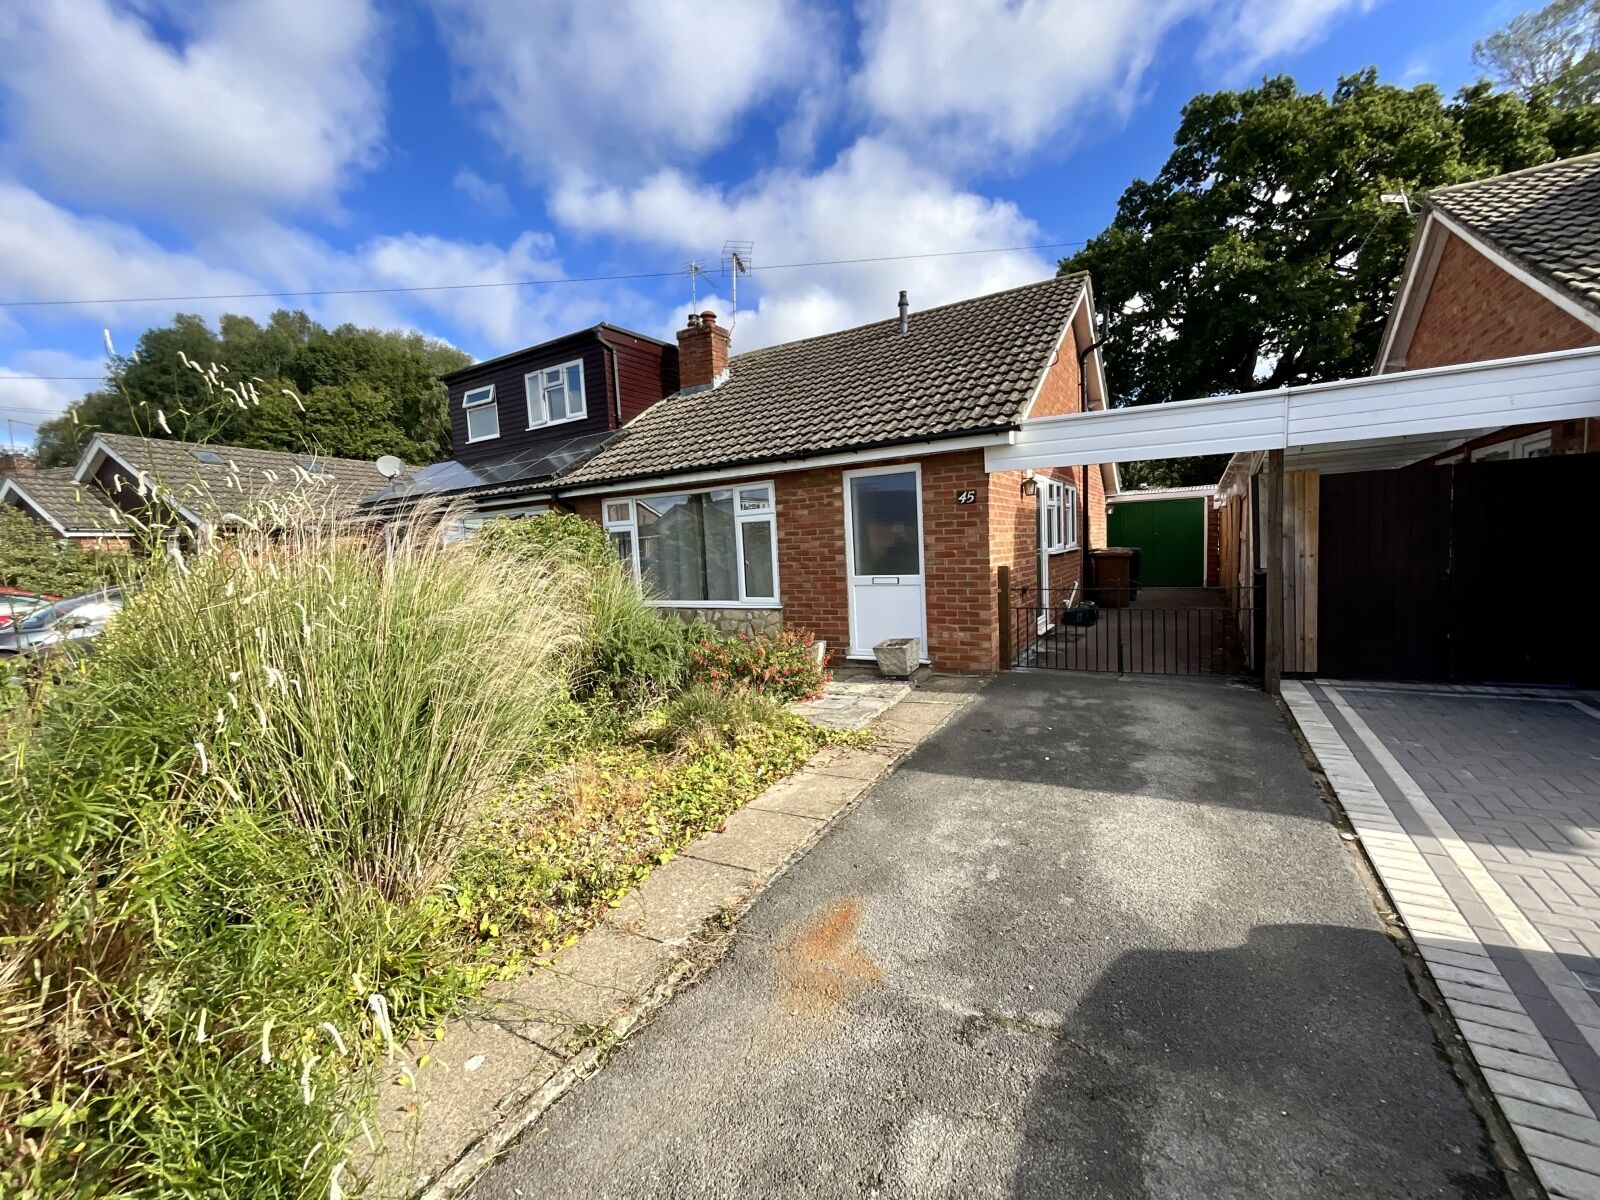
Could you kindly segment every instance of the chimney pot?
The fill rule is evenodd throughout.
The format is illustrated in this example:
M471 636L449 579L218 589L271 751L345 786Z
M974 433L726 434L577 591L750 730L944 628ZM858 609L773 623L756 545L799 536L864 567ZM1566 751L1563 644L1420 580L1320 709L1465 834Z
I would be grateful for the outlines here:
M686 328L692 329L700 327L700 314L692 312L688 315Z
M898 308L899 316L899 332L900 336L906 336L909 331L908 313L909 309L907 291L903 289L899 292Z
M713 327L716 325L716 315L714 311L706 310L700 314L702 325Z

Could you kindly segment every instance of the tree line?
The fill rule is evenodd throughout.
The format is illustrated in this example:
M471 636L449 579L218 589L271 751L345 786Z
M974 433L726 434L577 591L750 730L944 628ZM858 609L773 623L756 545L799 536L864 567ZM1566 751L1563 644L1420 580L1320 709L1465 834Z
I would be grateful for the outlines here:
M40 425L34 443L42 467L74 462L92 433L102 431L367 459L393 453L412 465L434 462L450 456L450 435L446 393L436 376L474 361L467 353L419 333L358 328L347 324L329 330L300 311L278 310L263 324L246 316L224 315L214 330L196 314L178 314L171 323L144 332L134 353L115 360L108 383L73 403L66 414ZM200 372L185 365L185 359L207 369L213 363L226 368L225 379L252 382L254 396L243 405L209 390Z
M1101 320L1108 383L1118 404L1148 404L1368 374L1418 217L1416 201L1430 189L1600 150L1600 0L1558 0L1477 44L1474 61L1490 75L1448 99L1431 83L1407 88L1381 82L1372 68L1343 77L1331 93L1303 90L1287 75L1265 79L1257 88L1198 95L1184 107L1170 156L1153 180L1135 180L1123 193L1110 226L1060 265L1061 272L1090 271ZM1226 459L1214 457L1126 465L1124 484L1168 486L1215 481ZM1384 194L1406 196L1404 203L1384 202Z

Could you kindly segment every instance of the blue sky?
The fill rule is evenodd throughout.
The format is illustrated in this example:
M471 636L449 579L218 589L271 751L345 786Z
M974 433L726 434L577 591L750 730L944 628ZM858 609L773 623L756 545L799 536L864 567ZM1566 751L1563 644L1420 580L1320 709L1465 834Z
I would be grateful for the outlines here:
M88 305L0 308L0 416L19 445L89 384L28 376L95 376L103 367L102 327L122 350L175 311L268 313L277 306L303 307L322 320L419 329L486 357L604 319L667 337L690 306L684 277L468 290L171 303L105 303L132 297L404 287L673 271L693 257L716 269L725 240L752 240L758 273L740 287L736 350L891 316L899 288L921 307L1045 277L1060 251L1038 250L777 270L777 264L1079 241L1102 229L1129 180L1158 170L1189 96L1287 71L1307 86L1330 87L1339 74L1375 64L1385 80L1456 87L1472 78L1471 45L1532 0L787 0L536 2L530 0L40 0L0 12L0 300L96 300ZM729 313L724 279L700 281L701 306Z

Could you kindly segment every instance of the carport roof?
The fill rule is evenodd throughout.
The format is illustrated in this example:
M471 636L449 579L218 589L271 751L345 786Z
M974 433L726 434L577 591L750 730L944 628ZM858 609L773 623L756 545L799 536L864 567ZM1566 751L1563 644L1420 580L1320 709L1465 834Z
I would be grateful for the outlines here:
M1600 346L1521 357L1395 373L1276 390L1027 420L1009 444L984 451L989 472L1043 468L1080 462L1108 463L1276 449L1326 470L1357 470L1413 463L1487 430L1509 426L1600 416Z

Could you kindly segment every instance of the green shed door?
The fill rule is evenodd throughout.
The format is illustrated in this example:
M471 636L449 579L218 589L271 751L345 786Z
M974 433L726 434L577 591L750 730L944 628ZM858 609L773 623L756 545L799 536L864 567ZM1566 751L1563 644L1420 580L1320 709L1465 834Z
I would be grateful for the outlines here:
M1205 498L1184 498L1116 503L1108 518L1108 545L1139 548L1141 552L1138 584L1147 587L1204 586L1204 556Z

